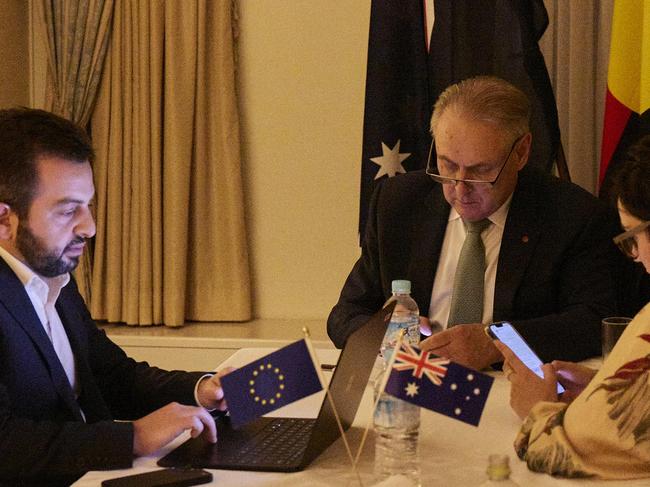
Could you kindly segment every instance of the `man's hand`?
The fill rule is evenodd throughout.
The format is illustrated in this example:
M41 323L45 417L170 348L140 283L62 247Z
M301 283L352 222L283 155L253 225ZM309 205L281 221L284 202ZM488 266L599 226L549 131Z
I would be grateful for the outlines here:
M421 350L429 350L437 355L444 357L461 364L479 370L503 359L501 355L494 345L492 341L485 333L483 324L465 324L452 327L439 333L434 334L420 343Z
M197 398L202 406L210 410L219 409L217 410L224 411L228 408L224 397L224 393L220 383L220 377L225 375L235 369L233 368L227 368L216 374L211 377L202 379L199 383L197 391Z
M596 375L597 371L593 369L571 362L555 360L551 364L557 375L559 382L564 386L565 391L561 396L562 401L568 403L572 402L582 391L593 378Z
M506 345L496 339L494 343L505 359L503 368L506 378L511 382L510 404L513 409L522 420L526 417L535 404L542 401L557 401L557 376L553 367L551 364L543 364L542 369L544 375L543 379L539 377L527 367Z
M142 418L133 422L134 430L133 451L136 456L148 455L158 450L187 430L191 430L191 434L193 438L203 434L206 440L212 443L216 443L217 437L215 422L208 412L201 407L183 405L176 403L171 403Z
M420 315L419 320L420 333L425 336L431 336L432 332L432 329L430 321L427 317L421 316Z

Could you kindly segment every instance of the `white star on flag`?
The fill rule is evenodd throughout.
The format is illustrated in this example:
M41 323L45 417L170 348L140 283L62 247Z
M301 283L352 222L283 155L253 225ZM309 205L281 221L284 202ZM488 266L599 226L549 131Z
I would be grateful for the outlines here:
M380 168L375 176L375 180L385 175L392 177L399 173L407 173L401 163L412 154L410 153L399 153L401 140L398 140L392 149L382 142L382 156L370 158L372 162L380 166Z
M413 397L418 394L418 392L419 386L413 382L409 382L406 387L405 390L406 395L410 397Z

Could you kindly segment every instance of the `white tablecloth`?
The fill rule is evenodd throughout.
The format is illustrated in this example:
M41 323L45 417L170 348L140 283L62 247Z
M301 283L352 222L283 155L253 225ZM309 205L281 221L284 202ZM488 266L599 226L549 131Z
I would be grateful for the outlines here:
M495 382L487 402L480 425L473 427L427 410L422 410L419 451L421 461L422 485L427 486L464 487L479 486L486 478L487 455L494 453L509 455L512 472L511 478L523 487L580 486L636 487L650 485L650 479L631 481L601 481L586 479L559 479L547 475L530 472L524 463L516 457L512 444L521 422L509 406L509 385L501 373L495 373ZM209 485L228 486L306 486L356 485L343 443L340 438L304 471L290 474L217 470L212 470L214 481ZM106 472L90 472L77 482L74 486L98 486L102 480L156 469L156 460L187 439L184 435L155 455L137 459L132 469ZM372 420L371 407L372 390L368 387L348 438L355 452L360 442L363 429ZM285 416L315 417L325 393L319 393L276 411L273 416ZM365 485L373 485L372 470L374 454L373 437L369 435L359 466L360 475ZM272 351L272 349L241 349L222 365L241 366ZM317 350L322 363L335 363L338 350Z

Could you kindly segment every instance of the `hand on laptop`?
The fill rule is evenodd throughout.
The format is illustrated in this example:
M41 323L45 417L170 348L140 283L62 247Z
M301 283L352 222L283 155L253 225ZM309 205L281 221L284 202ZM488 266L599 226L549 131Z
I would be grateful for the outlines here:
M215 423L209 412L203 407L182 405L177 403L171 403L133 422L134 431L133 448L134 455L139 456L148 455L155 452L187 430L191 430L191 436L196 437L203 434L206 440L212 443L216 443L217 435Z

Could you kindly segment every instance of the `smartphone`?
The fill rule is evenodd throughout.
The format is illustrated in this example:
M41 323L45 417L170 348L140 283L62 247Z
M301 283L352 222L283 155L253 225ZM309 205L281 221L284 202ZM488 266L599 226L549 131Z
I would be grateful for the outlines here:
M499 340L509 347L518 358L531 370L540 377L543 378L542 365L544 364L527 343L509 322L494 323L486 327L487 334L491 337ZM564 393L564 387L558 383L557 388L558 394Z
M101 486L106 487L176 487L190 486L208 483L212 481L213 477L211 473L201 469L183 468L168 468L159 470L126 476L102 481Z

